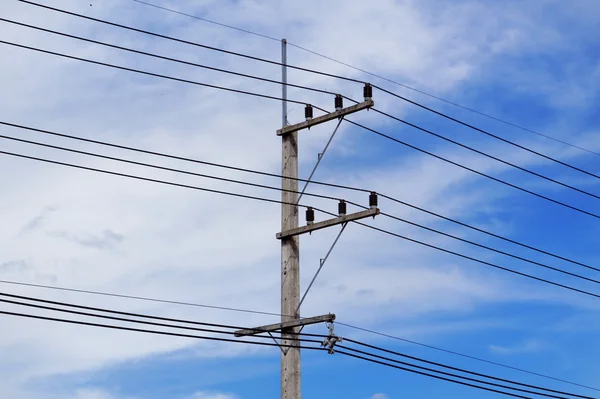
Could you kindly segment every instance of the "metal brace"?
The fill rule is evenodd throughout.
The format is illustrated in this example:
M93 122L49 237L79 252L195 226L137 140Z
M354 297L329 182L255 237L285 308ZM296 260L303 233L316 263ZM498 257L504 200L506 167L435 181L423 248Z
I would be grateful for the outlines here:
M334 330L334 324L332 323L327 323L327 326L329 330L329 334L327 338L323 341L321 345L324 347L328 348L328 353L330 354L334 354L335 352L334 348L337 343L341 343L343 341L342 337L335 335Z

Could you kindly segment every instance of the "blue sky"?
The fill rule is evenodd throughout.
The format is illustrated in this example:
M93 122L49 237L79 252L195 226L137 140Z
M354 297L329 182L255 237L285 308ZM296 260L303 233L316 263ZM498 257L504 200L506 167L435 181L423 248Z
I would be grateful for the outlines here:
M597 40L598 4L593 1L498 2L464 1L285 2L277 1L154 1L158 4L280 38L442 97L600 153L599 137L600 51ZM0 201L0 279L121 293L277 312L279 301L279 244L275 238L281 214L277 205L249 202L3 157L0 162L4 201ZM305 302L303 316L335 312L339 321L589 385L598 381L598 300L502 272L356 226L349 226ZM280 103L211 90L0 46L1 120L275 173L280 169ZM251 399L279 395L279 354L276 349L218 344L3 318L0 334L0 396L13 398L122 399ZM316 174L316 179L368 188L578 261L598 265L599 221L472 174L344 123ZM336 355L303 352L303 395L380 399L435 397L490 398L498 396ZM45 4L277 61L280 43L123 0L97 1L45 0ZM279 68L55 14L16 2L2 2L0 12L8 18L160 54L272 78L279 78ZM372 82L533 149L598 174L598 157L463 110L291 47L289 63ZM116 51L1 23L0 34L7 40L179 77L278 96L280 87ZM351 118L409 143L507 181L598 214L598 200L555 185L467 151L369 111ZM600 193L597 180L529 154L375 91L374 100L380 109L511 162L594 193ZM2 291L160 315L251 326L275 322L273 317L104 298L2 285ZM337 325L340 334L424 358L539 385L586 394L593 392ZM378 216L373 225L527 273L598 293L592 285ZM486 236L381 199L381 210L471 240L593 278L597 273ZM219 189L279 199L277 193L68 155L2 140L2 149ZM330 230L302 238L302 288L306 286L338 231ZM334 126L330 123L300 134L300 174L307 177ZM289 81L361 97L361 86L290 70ZM277 185L277 180L161 159L162 165ZM332 97L290 89L289 97L332 109ZM154 158L68 142L68 146L155 163ZM312 192L334 195L367 204L366 196L311 185ZM60 140L2 127L0 133L62 145ZM290 104L289 122L302 121L302 106ZM307 200L309 204L335 211L335 203ZM309 332L326 333L325 326L314 326ZM1 310L17 310L15 306L2 304Z

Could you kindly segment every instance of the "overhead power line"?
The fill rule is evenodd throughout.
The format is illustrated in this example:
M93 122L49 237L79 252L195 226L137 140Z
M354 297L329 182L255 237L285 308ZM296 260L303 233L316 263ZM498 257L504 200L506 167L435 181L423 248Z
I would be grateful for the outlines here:
M513 146L561 165L595 178L600 179L600 176L550 156L544 154L538 151L529 148L480 128L453 117L445 113L441 112L400 95L375 85L372 85L381 91L421 108L433 113L444 118L481 133Z
M476 170L433 153L422 149L374 129L353 121L346 119L349 123L376 134L387 139L438 159L463 169L510 187L537 197L554 203L594 218L600 219L600 215L582 209L551 198L500 179Z
M524 396L509 392L499 390L475 384L468 383L463 381L456 380L438 375L424 372L393 364L388 363L378 360L347 352L340 350L336 350L336 353L374 363L390 367L417 374L466 386L487 391L524 399L533 399L530 397Z
M600 388L597 388L558 378L532 371L492 361L458 352L426 344L380 332L370 329L336 321L336 324L357 330L392 339L411 344L427 348L449 354L469 359L520 372L548 379L567 384L600 392Z
M79 36L70 34L20 22L3 18L0 18L0 21L17 25L61 36L79 40L99 45L120 50L142 55L191 66L215 71L247 78L266 82L280 85L284 84L282 81L270 79L253 75L233 71L206 65L169 57L157 54L120 46ZM294 84L286 82L285 85L291 87L335 96L337 93L312 87Z
M429 134L456 145L501 163L535 176L578 192L600 200L600 196L559 181L518 165L482 151L476 149L472 147L454 140L435 132L382 111L371 107L373 111L418 130ZM595 177L600 177L592 174ZM565 163L559 162L559 163L563 164Z
M460 368L437 362L430 361L425 359L409 355L374 345L355 340L345 337L344 341L356 344L367 348L372 349L408 359L451 370L486 378L493 380L525 387L544 391L556 394L567 395L585 399L595 399L591 397L557 390L535 385L527 384L512 380L496 377L489 374L475 372L473 371ZM338 347L364 354L374 356L366 352L347 347L341 344ZM550 397L556 397L558 396L544 394L528 391L522 391ZM379 358L396 362L398 361L388 358ZM434 370L428 369L428 371L436 371ZM406 365L406 363L399 363Z
M188 185L167 181L149 178L95 168L74 164L37 157L4 151L0 151L0 154L26 159L64 166L111 175L113 175L138 180L178 187L219 194L247 199L280 204L284 203L283 201L230 192L221 190L211 189L195 186ZM305 205L288 203L292 205L297 205L301 207L308 207ZM315 210L319 210L318 208L312 207Z
M291 191L276 187L239 180L220 177L212 175L202 174L180 169L171 168L109 156L58 146L2 135L0 135L1 138L44 147L110 160L178 173L210 179L278 191ZM539 262L519 256L481 244L432 228L383 212L380 215L441 235L481 248L501 254L519 260L558 272L567 275L595 283L600 285L600 281L595 279L574 273ZM339 201L339 199L334 197L304 192L306 195L319 198ZM347 203L363 209L368 209L368 208L352 201L346 201ZM298 194L301 192L293 191Z
M58 137L120 149L161 157L227 169L271 177L280 178L285 178L282 175L233 166L194 159L158 152L96 140L40 129L22 125L5 122L0 120L0 125L21 129ZM431 215L497 238L552 257L594 270L600 271L600 269L580 262L545 251L476 227L436 213L384 194L379 193L380 196L391 201L401 204ZM374 191L350 186L310 180L312 184L367 193ZM308 179L303 179L297 178L298 181L308 182Z
M11 42L0 40L0 44L3 44L29 50L65 58L84 62L96 65L140 74L179 82L204 87L257 97L273 100L282 101L304 105L306 104L306 102L294 100L258 93L205 83L151 72L112 64L66 54ZM313 106L315 109L323 110L319 107Z
M299 194L299 191L290 190L279 187L255 183L234 179L199 173L181 169L167 167L110 156L58 146L45 143L8 136L0 135L0 138L43 147L55 149L67 152L109 160L140 166L177 173L215 180L271 190L282 192L293 192ZM324 199L340 201L340 199L335 197L305 192L304 195Z
M585 148L536 131L506 120L477 110L443 98L389 78L358 67L291 42L288 39L287 44L301 50L350 68L415 92L484 117L504 124L545 138L580 150L600 157L600 153ZM161 6L140 0L132 0L138 3L155 8L200 20L209 23L264 38L279 42L282 40L267 35L251 31L205 18L200 17L170 8Z
M40 288L67 292L84 293L82 294L105 296L123 299L137 300L176 305L205 308L237 312L274 316L287 316L274 312L268 312L239 308L226 307L188 302L145 297L95 291L45 285L13 281L0 280L0 283L12 285ZM336 324L355 329L417 345L478 361L545 378L568 384L598 391L599 389L584 385L534 372L471 356L406 339L364 328L336 321Z

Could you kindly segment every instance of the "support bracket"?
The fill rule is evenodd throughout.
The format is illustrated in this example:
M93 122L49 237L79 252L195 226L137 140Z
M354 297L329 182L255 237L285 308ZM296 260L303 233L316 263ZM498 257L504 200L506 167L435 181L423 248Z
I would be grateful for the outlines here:
M380 212L379 208L369 208L371 209L351 214L345 215L304 226L299 227L281 232L276 234L276 239L282 239L302 234L309 233L313 231L337 225L361 219L378 215Z
M370 108L374 106L373 100L368 100L337 111L332 112L300 123L283 127L276 132L278 136L291 133L308 128L332 120L366 109Z
M335 319L335 314L326 314L328 315L323 315L309 318L295 319L279 323L258 327L250 329L246 329L235 331L234 334L237 337L248 336L260 334L265 332L269 333L287 328L302 326L327 322L332 323Z

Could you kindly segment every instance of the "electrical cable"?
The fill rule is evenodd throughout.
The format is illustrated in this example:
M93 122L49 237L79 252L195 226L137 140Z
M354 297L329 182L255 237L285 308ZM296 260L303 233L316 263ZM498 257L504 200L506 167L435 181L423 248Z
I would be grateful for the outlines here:
M389 140L391 140L420 152L456 166L489 179L524 192L554 203L578 212L595 218L600 220L600 215L576 207L543 195L521 187L503 180L484 173L445 158L407 143L398 139L371 128L368 127L356 122L346 119L349 123L376 134Z
M284 188L233 179L193 172L181 169L172 168L115 157L68 148L19 138L4 135L0 135L0 138L43 147L55 149L72 153L125 163L161 170L184 174L209 179L244 185L260 188L273 190L281 192L290 192L300 194L300 192L296 190L282 189ZM304 192L304 194L312 197L339 201L339 198L324 195Z
M397 340L403 342L427 348L453 355L454 355L508 369L560 382L600 392L600 388L596 388L589 386L562 379L539 373L488 360L454 351L445 349L438 347L395 336L388 334L365 328L356 326L342 322L336 321L336 324L344 326L353 329L370 333L376 335Z
M352 357L374 363L421 375L458 384L492 392L514 397L525 399L533 399L533 398L512 393L498 390L469 383L463 381L459 381L444 377L433 374L427 373L412 369L392 364L387 363L373 359L350 353L340 350L336 350L336 353Z
M184 338L189 338L213 341L237 343L255 345L268 346L281 348L282 347L290 347L299 348L295 345L280 344L256 341L251 341L231 339L218 337L203 336L152 330L147 330L121 326L110 325L95 323L57 318L6 311L0 310L0 314L34 319L48 321L60 322L64 323L111 329L126 331L138 332ZM318 350L327 350L324 348L307 346L309 347L300 347L301 349Z
M345 62L339 60L288 41L288 45L355 70L399 86L418 93L437 100L454 106L510 126L554 141L592 154L600 156L600 153L582 147L533 130L483 112L479 111L415 88L397 81L369 71L360 68ZM281 40L270 36L230 25L225 24L172 9L140 0L131 0L144 5L185 16L213 24L242 32L275 41L280 42ZM380 89L380 87L374 86Z
M399 122L416 129L429 134L456 145L496 161L532 175L578 192L596 199L600 199L600 196L559 181L513 163L502 159L459 142L410 122L409 122L373 107L371 109L375 112L388 117ZM600 176L596 177L600 178Z
M383 229L357 221L352 222L380 232L408 241L424 246L459 257L492 267L535 280L569 290L587 295L596 298L600 298L600 295L563 284L552 281L525 273L489 262L466 255L450 250L438 246L414 239Z
M391 354L416 361L460 372L494 380L534 389L541 390L557 394L573 396L585 399L596 399L589 396L585 396L568 392L556 390L535 385L527 384L512 380L495 377L491 375L472 371L432 361L390 350L344 337L344 341L349 342L372 349ZM352 348L350 348L340 344L335 346L360 353L380 358L380 359L400 363L398 364L411 365L409 364L392 359L375 355L359 350ZM555 398L558 396L544 394L528 391L521 391ZM429 371L440 372L432 369L424 369ZM450 376L464 378L460 376L451 374ZM475 380L478 382L488 383L487 382ZM496 385L506 388L506 386Z
M595 178L600 179L600 176L570 164L549 156L537 151L524 146L482 129L453 117L449 115L409 99L385 89L375 85L372 86L381 91L421 108L466 127L516 147L536 155L564 166Z
M138 54L182 64L215 71L238 76L257 80L280 85L285 84L280 81L243 73L196 63L160 55L153 53L137 50L108 43L61 32L3 18L0 18L0 21L49 33L100 45L107 47ZM286 86L335 96L337 93L307 86L300 85L289 83L285 83Z
M272 100L283 101L290 103L305 105L306 102L294 100L286 99L279 97L231 88L194 81L151 72L107 63L74 56L52 51L24 45L16 43L0 40L0 44L3 44L29 50L74 60L80 61L97 65L135 73L194 85L241 94L268 99ZM314 106L312 107L321 110L319 107Z
M254 200L280 204L295 205L306 208L306 205L291 203L249 195L229 192L220 190L210 189L196 186L192 186L178 183L160 180L116 172L73 164L36 157L20 154L3 151L0 151L0 154L7 155L32 160L64 166L101 173L123 177L150 182L191 189L213 193ZM317 208L312 207L314 210L320 210Z
M240 168L228 165L214 163L151 151L143 150L138 148L119 145L102 141L93 140L75 136L63 134L46 130L38 129L32 127L5 122L0 120L0 125L3 125L20 129L27 130L49 135L116 148L162 157L206 165L250 173L272 177L281 178L285 178L284 176L245 168ZM557 255L487 231L424 209L384 194L378 193L380 196L389 200L454 223L503 240L555 258L575 264L593 270L600 271L600 269L574 260ZM369 193L373 191L354 187L316 181L310 181L314 184L355 191ZM300 179L298 178L293 180L308 182L308 179Z
M193 321L191 320L169 318L131 312L127 312L110 309L93 307L38 298L0 292L0 296L5 297L49 304L80 309L132 317L186 324L197 325L208 327L222 328L238 330L253 330L253 328L249 328L231 325ZM223 334L234 335L235 331L227 331L203 328L179 326L170 324L159 323L128 319L79 311L51 307L42 305L26 303L7 299L0 298L0 302L29 307L92 317L104 318L112 320L145 324L163 327L184 329L202 332L221 333ZM290 334L322 338L327 336L322 334L296 333ZM317 343L321 343L321 341L290 338L290 340ZM256 335L256 337L270 339L272 337ZM265 333L261 330L256 328L255 332L260 333Z

